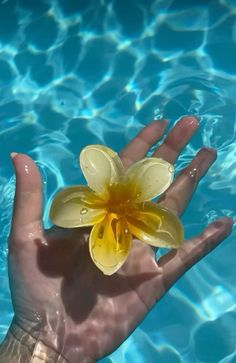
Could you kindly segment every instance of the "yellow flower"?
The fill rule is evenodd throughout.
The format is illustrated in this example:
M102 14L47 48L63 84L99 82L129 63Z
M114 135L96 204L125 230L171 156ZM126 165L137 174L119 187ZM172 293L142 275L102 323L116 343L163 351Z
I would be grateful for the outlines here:
M56 194L51 206L50 217L53 223L58 226L68 228L87 226L93 226L89 240L89 249L91 257L96 266L106 275L112 275L123 265L131 248L132 242L132 235L144 242L157 247L165 247L178 248L183 240L183 229L179 219L170 211L150 201L165 191L172 182L174 170L172 165L160 158L145 158L135 163L125 171L122 162L117 153L104 146L98 145L91 145L84 148L80 155L80 163L82 171L88 183L88 186L74 186L68 187Z

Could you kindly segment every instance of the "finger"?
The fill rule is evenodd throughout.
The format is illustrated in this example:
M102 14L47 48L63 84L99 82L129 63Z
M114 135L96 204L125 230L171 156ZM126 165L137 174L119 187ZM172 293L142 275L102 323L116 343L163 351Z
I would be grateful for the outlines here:
M12 153L11 156L14 169L16 177L16 184L14 202L13 211L12 226L11 235L17 236L25 225L35 227L36 224L41 224L42 210L42 186L41 177L39 171L37 167L31 158L28 155Z
M157 148L153 154L154 157L159 157L173 164L179 155L181 151L189 141L197 129L198 127L198 122L196 118L192 116L187 116L189 117L184 117L179 121L177 123L170 131L162 144Z
M214 222L207 226L203 232L199 235L185 242L183 246L176 250L172 250L165 255L161 257L157 265L163 268L163 274L164 284L167 291L177 280L182 275L190 268L208 254L218 245L231 233L232 229L233 222L231 218L225 217Z
M120 156L123 163L126 168L133 163L143 158L151 147L154 144L162 137L165 130L167 123L166 119L161 121L155 121L151 123L141 130L135 138L129 142L125 148L120 152Z
M159 203L165 207L171 210L179 216L185 209L191 198L199 180L203 177L215 160L217 155L215 149L209 148L204 147L199 151L195 157L187 167L181 170L173 184L170 187L163 196L159 199Z

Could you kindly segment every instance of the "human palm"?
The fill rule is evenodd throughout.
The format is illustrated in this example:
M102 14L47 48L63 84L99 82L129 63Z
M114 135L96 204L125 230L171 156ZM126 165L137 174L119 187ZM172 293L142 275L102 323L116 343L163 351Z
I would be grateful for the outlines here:
M155 258L155 251L149 246L137 240L133 240L133 246L126 262L117 273L111 276L103 275L93 263L90 257L87 240L90 232L89 228L64 229L54 226L44 232L41 220L42 209L41 178L36 166L30 158L22 154L16 154L13 159L16 175L16 190L9 250L9 272L13 304L15 313L15 321L25 330L61 354L70 362L93 362L114 350L131 332L143 318L148 311L163 295L185 271L211 250L230 233L232 223L229 218L223 218L208 226L202 234L187 241L180 249L170 251L157 262ZM176 180L159 202L179 215L183 212L199 179L203 176L216 157L214 150L203 148L188 166L177 176ZM184 146L197 128L197 121L191 117L181 119L170 132L161 146L156 149L154 155L173 163ZM143 157L148 150L162 135L166 126L165 122L154 122L144 129L120 154L125 167Z

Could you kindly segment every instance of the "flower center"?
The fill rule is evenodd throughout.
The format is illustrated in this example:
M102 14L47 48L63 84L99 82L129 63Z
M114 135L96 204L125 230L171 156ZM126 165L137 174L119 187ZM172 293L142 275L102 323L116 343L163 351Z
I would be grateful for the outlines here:
M120 183L121 184L115 184L111 185L109 190L110 194L110 197L108 203L108 208L109 212L119 214L125 214L125 211L131 203L131 198L130 187L129 185Z
M125 212L125 205L123 204L116 204L116 205L111 203L111 205L110 203L108 209L110 213L120 214L124 214Z

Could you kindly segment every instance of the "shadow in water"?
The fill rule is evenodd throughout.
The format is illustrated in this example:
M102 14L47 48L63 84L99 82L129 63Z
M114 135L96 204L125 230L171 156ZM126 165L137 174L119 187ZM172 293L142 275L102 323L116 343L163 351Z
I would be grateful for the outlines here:
M91 259L89 252L88 244L85 239L84 234L77 229L73 229L68 231L54 227L52 230L59 231L55 234L50 232L46 238L48 245L44 245L40 239L35 241L38 247L38 265L40 270L46 277L53 278L58 278L62 277L61 290L61 297L66 313L77 323L81 322L87 318L97 302L98 295L102 295L108 297L115 297L135 289L143 283L157 276L157 272L148 272L135 274L131 276L126 276L123 272L108 276L104 275L94 264Z

